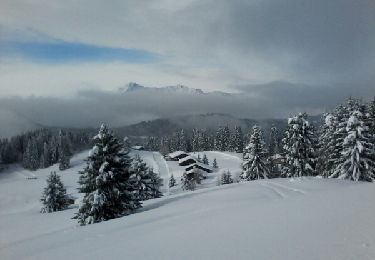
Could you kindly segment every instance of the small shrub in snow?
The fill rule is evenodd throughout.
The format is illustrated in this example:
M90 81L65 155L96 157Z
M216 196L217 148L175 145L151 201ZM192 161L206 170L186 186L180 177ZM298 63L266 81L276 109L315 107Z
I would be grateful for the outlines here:
M231 174L229 170L228 170L222 174L221 177L220 181L221 185L230 184L234 183L233 182L232 174Z
M169 188L171 188L175 186L176 186L176 180L173 175L174 174L172 174L169 180Z
M68 204L67 203L67 199L66 190L61 180L59 175L56 174L56 172L51 172L47 179L47 186L44 190L41 199L43 206L41 210L42 213L48 213L62 210L66 208Z
M209 165L209 162L206 154L203 154L202 163L206 165Z
M217 162L216 158L214 158L213 163L213 168L215 169L219 168Z
M192 173L188 174L185 172L181 178L181 188L184 190L195 190L197 182L197 178L196 174Z

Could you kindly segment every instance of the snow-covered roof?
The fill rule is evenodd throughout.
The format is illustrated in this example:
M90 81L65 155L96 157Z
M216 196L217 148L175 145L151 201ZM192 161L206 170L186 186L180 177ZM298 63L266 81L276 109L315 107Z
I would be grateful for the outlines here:
M179 159L179 163L182 163L189 160L192 160L196 162L197 160L191 156L186 156L186 157Z
M174 158L179 156L183 154L187 154L183 151L174 151L176 152L169 153L167 156L171 158Z
M137 150L141 150L145 148L142 146L132 146L132 149Z
M211 172L213 171L211 167L205 164L204 164L197 162L192 164L191 164L187 166L186 166L185 170L187 171L185 172L188 172L194 169L194 168L198 168L203 170L207 172Z

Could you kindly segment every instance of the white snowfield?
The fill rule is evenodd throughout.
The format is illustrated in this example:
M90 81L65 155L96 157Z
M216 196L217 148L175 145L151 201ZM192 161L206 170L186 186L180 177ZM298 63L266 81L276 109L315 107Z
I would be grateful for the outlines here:
M145 202L143 208L136 214L88 226L79 226L76 220L71 219L77 211L76 206L61 212L43 214L39 213L41 206L39 200L46 178L51 170L55 169L61 176L70 193L77 196L77 172L85 166L83 159L87 156L87 152L79 154L72 159L72 168L63 172L58 171L56 166L31 173L16 166L0 174L0 259L33 259L37 260L50 259L158 259L162 260L175 259L275 259L279 260L334 259L340 260L353 259L375 259L375 184L331 179L308 178L263 180L215 187L214 176L227 169L231 171L239 170L241 161L240 156L232 153L206 152L211 164L214 157L222 168L207 179L202 188L195 191L170 193L162 198ZM173 173L178 181L182 170L171 164L176 162L165 162L159 153L136 151L164 178Z

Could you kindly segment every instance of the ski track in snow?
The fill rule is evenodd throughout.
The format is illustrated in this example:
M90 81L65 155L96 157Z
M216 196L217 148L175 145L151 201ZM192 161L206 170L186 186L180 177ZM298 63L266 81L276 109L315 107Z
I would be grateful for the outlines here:
M168 190L168 180L170 175L169 170L169 168L165 160L162 155L158 152L153 152L153 156L154 160L157 165L158 169L158 173L159 175L163 180L163 186L162 190L163 192L167 192Z

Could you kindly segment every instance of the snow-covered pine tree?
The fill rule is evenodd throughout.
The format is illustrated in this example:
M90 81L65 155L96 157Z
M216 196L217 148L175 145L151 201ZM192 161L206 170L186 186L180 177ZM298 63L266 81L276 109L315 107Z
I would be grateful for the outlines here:
M131 148L131 143L129 137L125 136L123 139L123 143L124 151L129 152Z
M206 165L209 165L209 162L206 154L203 154L202 163Z
M288 126L283 141L284 145L284 149L286 153L286 164L283 170L283 175L287 177L291 177L312 176L315 174L315 164L316 162L314 144L314 135L313 128L307 120L307 113L301 113L296 116L289 118L288 122Z
M87 162L87 166L80 174L79 182L80 186L79 191L85 194L76 217L81 225L91 224L119 217L130 213L141 206L138 197L138 188L129 181L130 177L129 168L131 162L123 148L123 144L108 130L107 126L103 124L100 129L98 134L93 139L94 146L90 152Z
M71 156L70 146L68 142L67 138L64 133L60 129L59 136L59 170L62 171L68 169L70 166L70 154Z
M200 146L199 141L199 136L200 134L198 129L194 128L192 131L191 148L192 151L195 152L199 151Z
M42 213L48 213L62 210L66 208L67 208L68 204L67 203L67 199L66 190L61 180L60 176L55 173L57 172L51 172L46 181L48 186L44 188L41 199L43 206L41 210Z
M238 153L242 153L243 151L243 136L242 129L240 126L236 126L233 133L232 138L231 150Z
M176 186L176 180L173 175L174 174L172 174L169 180L169 188L171 188L175 186Z
M225 126L223 130L222 138L222 142L223 148L222 146L222 151L229 151L230 149L230 142L231 144L230 140L231 134L229 127L230 126Z
M375 143L375 96L374 99L369 103L368 108L368 113L367 113L369 125L369 132L372 138L372 143Z
M212 165L214 169L215 169L219 168L217 163L217 159L215 157L213 160L213 165Z
M223 151L224 148L223 137L224 134L223 133L224 131L222 127L219 127L216 132L214 142L214 149L218 151Z
M355 181L372 181L375 177L375 162L374 143L371 142L371 137L369 133L368 128L365 124L365 115L359 111L353 111L347 123L346 129L347 135L344 140L342 155L340 162L341 162L336 170L330 177L335 177L349 179Z
M130 180L133 186L138 187L138 199L141 201L156 198L162 197L162 193L160 192L160 188L162 185L162 179L150 168L147 165L140 157L139 155L136 155L132 162L129 170L131 175Z
M38 153L38 149L37 144L35 138L30 138L27 144L27 146L25 152L23 156L23 166L28 169L33 170L33 171L39 168L40 158Z
M275 126L272 126L270 130L269 141L269 145L268 150L269 156L273 156L273 155L281 153L279 148L280 144L278 130Z
M178 150L181 151L187 151L188 148L188 144L187 137L184 130L182 128L179 134Z
M231 174L229 170L225 171L221 176L221 185L229 184L233 183L233 179Z
M264 147L264 142L261 129L256 125L253 127L253 131L249 143L244 150L243 159L244 159L242 167L243 167L243 171L240 177L243 180L248 180L246 181L258 179L268 178L269 172L269 168L267 164L266 157L266 151Z
M196 181L194 174L188 174L185 172L184 172L181 178L181 188L184 190L195 190L197 182Z
M50 160L49 148L47 143L45 142L44 141L43 148L43 152L40 157L40 168L46 168L51 165Z

